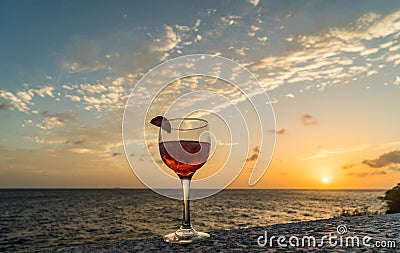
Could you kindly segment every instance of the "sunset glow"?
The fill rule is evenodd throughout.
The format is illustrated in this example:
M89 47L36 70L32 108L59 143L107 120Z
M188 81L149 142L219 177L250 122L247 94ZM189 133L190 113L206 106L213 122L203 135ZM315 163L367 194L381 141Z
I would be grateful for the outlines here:
M136 168L146 170L146 155L150 154L160 161L157 143L148 143L148 148L125 155L122 140L122 117L128 96L139 80L150 70L159 64L179 56L201 53L224 56L244 66L257 78L268 95L275 113L276 127L256 131L256 115L251 114L251 104L242 101L242 92L221 80L198 81L194 78L169 84L171 88L161 91L149 113L148 118L164 114L165 108L181 94L206 87L216 94L232 98L251 120L248 126L250 146L238 146L243 157L232 155L233 164L245 164L239 176L229 187L234 188L347 189L388 189L400 182L400 10L398 1L314 1L299 2L295 1L197 1L193 3L174 1L136 1L122 2L100 1L82 5L77 1L5 1L0 3L0 32L2 36L0 44L0 184L0 188L59 187L116 187L139 188L145 187L132 171L125 156L137 158ZM276 134L275 152L266 173L253 188L248 185L249 177L256 164L260 149L255 143L263 137L272 140ZM217 171L229 155L230 146L239 144L223 142L212 160L205 164L192 179L203 178ZM216 99L211 104L216 112L228 114L234 125L242 119L231 106L225 106ZM129 130L141 136L147 134L156 136L158 129L149 127L150 123L142 121L141 128ZM249 84L243 86L257 103L265 103ZM137 100L153 96L149 85L140 90ZM211 124L209 129L228 132L229 128ZM204 103L204 96L190 98L191 103ZM266 165L269 157L260 157ZM147 109L139 106L134 110L143 111Z
M324 184L328 184L330 181L330 179L328 177L324 177L323 179L322 177L322 181Z

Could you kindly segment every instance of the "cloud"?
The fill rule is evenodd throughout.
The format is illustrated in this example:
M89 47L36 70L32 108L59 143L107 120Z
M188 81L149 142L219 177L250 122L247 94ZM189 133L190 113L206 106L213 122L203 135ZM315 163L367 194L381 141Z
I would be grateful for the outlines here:
M395 84L393 85L400 86L400 76L397 76L394 82L392 83ZM400 57L399 58L400 60Z
M80 85L81 90L79 91L83 92L87 92L92 94L95 93L101 93L108 90L108 89L101 84L93 84L85 83Z
M257 6L259 4L259 0L248 0L248 2L254 6Z
M384 154L380 156L376 159L370 160L366 160L362 161L362 163L369 166L369 167L376 168L380 168L393 164L400 164L400 150L396 150L396 151L389 152Z
M41 124L37 124L38 127L43 130L50 130L54 128L61 127L65 125L65 123L72 121L75 121L77 116L76 113L70 112L72 113L50 113L49 111L45 111L40 113L41 116L42 114L43 119Z
M279 135L284 135L286 133L286 129L284 128L281 129L276 131L276 134Z
M383 170L378 170L380 171L363 172L349 172L345 175L349 176L362 177L363 177L379 175L386 175L387 173L387 172Z
M84 140L82 140L78 139L80 140L71 141L69 140L65 141L65 144L80 145L84 143Z
M2 101L3 107L2 109L8 109L6 108L15 109L21 112L29 112L30 108L28 105L28 103L23 101L24 100L17 95L16 95L11 92L3 90L0 90L0 98L2 98L8 101L8 104L7 104L3 102Z
M49 111L45 111L40 113L44 118L57 118L58 121L63 122L72 121L76 119L76 113L50 113Z
M31 101L34 95L33 92L33 90L28 90L30 91L19 91L15 94L25 102L29 104L30 102L31 104Z
M227 16L221 17L220 20L223 26L230 26L238 24L238 20L242 18L239 16L229 15Z
M0 148L0 154L8 159L0 159L1 174L0 179L0 185L3 187L51 187L55 188L76 187L80 188L85 187L144 187L133 174L125 160L114 157L109 154L103 158L96 153L86 152L75 152L72 150L50 148L47 146L39 148L31 149Z
M62 87L65 89L70 90L74 90L75 87L76 89L76 85L72 86L68 85L69 84L64 84Z
M386 58L386 61L390 63L391 62L393 62L395 66L399 65L400 63L400 54L390 54L392 55L388 55ZM396 80L394 83L396 86L397 77Z
M276 130L271 130L269 131L278 135L284 135L286 133L286 129L284 128L283 128L279 130L274 131Z
M365 149L370 146L369 144L365 144L363 145L352 147L344 147L327 150L321 149L314 153L309 155L305 155L299 158L301 160L309 160L313 159L322 158L330 156L335 155L352 152L359 151Z
M246 161L253 161L257 160L260 151L258 146L256 146L253 150L253 154L248 158L247 157Z
M128 75L127 77L120 76L113 78L107 77L96 84L86 83L71 85L64 84L62 87L65 89L64 96L74 102L81 102L82 107L87 110L108 111L123 108L129 95L130 87L132 87L136 79Z
M33 91L41 97L45 97L46 95L50 97L54 97L53 93L54 89L54 88L50 86L46 86L39 89Z
M260 42L265 42L269 39L268 38L267 36L263 36L261 37L257 37L257 40Z
M177 47L178 45L182 40L181 36L177 33L174 31L173 27L166 25L164 25L164 27L165 33L163 38L156 41L159 43L155 43L152 47L152 50L162 52L166 52L171 50Z
M301 118L302 123L306 126L310 126L318 124L317 123L317 121L312 115L308 114L303 114Z
M389 169L391 171L400 172L400 167L393 166L389 166L388 170Z
M393 141L395 142L390 142L381 144L376 146L373 150L375 151L391 149L396 148L400 148L400 141Z
M360 17L355 21L353 26L349 27L341 28L333 28L329 29L326 33L319 35L315 36L310 36L304 40L305 43L309 43L311 45L317 43L322 40L331 39L336 39L340 40L344 42L357 42L357 44L353 44L355 48L362 45L358 43L362 40L371 40L379 38L386 37L390 35L395 34L400 31L400 11L396 11L382 18L381 15L371 12L366 13ZM358 51L363 51L361 50L355 50ZM347 45L351 45L350 43Z
M344 170L349 170L357 166L355 165L357 164L347 163L343 165L342 168Z
M5 110L9 108L10 106L10 105L4 102L0 102L0 110Z
M186 29L187 26L181 25L172 26L164 25L161 30L153 34L145 27L137 27L121 30L115 33L107 35L100 41L80 41L74 45L71 51L65 54L70 56L63 58L62 68L68 72L72 73L83 72L90 72L104 70L125 75L152 68L157 64L169 58L171 54L177 55L182 43L185 43L189 33L192 41L199 40L202 35L198 34L193 34L192 28Z
M362 161L362 164L367 165L369 169L366 171L350 171L358 165L355 164L346 164L342 166L343 169L349 171L346 175L350 176L363 177L378 175L383 175L387 174L391 172L400 172L400 150L389 152L380 156L376 159L370 160L366 160Z
M71 58L67 61L63 63L62 67L70 72L77 72L96 71L102 69L106 69L108 65L106 63L107 57L100 55L100 46L98 42L94 41L80 41L73 46L72 51Z
M79 96L71 95L67 95L64 97L68 98L72 99L70 100L76 102L82 101L81 100Z
M265 56L250 65L250 69L257 74L265 89L270 90L274 89L282 85L298 83L308 83L314 87L321 90L328 86L343 83L347 83L353 80L370 76L379 72L381 66L386 62L393 62L394 66L400 64L400 54L396 54L396 50L400 50L400 45L394 48L388 41L392 41L396 39L400 31L400 11L396 11L384 17L374 13L366 13L359 18L345 26L341 27L330 27L316 34L296 35L289 35L289 42L293 49L279 56ZM371 62L379 62L382 64L371 64ZM273 76L268 75L273 72ZM250 35L254 36L254 32Z
M123 111L121 109L109 112L101 118L91 121L91 124L87 125L81 125L72 127L57 127L52 130L49 136L41 138L40 143L47 144L57 144L57 147L67 152L84 153L89 153L103 155L105 159L114 153L122 152L121 125ZM56 117L58 122L65 125L69 122L75 121L77 116L72 113L67 113L59 114L50 113L49 117Z
M102 111L102 109L106 107L106 108L113 104L113 103L112 99L104 95L103 95L99 98L95 97L91 97L85 96L83 98L84 101L90 105L84 108L88 110L95 109L98 111Z
M0 90L0 98L6 100L6 102L1 102L2 106L3 105L1 109L6 109L15 110L26 113L33 112L31 108L34 104L33 99L34 101L35 93L41 97L48 97L55 98L53 93L54 89L52 86L45 86L37 89L19 90L13 92L5 90Z

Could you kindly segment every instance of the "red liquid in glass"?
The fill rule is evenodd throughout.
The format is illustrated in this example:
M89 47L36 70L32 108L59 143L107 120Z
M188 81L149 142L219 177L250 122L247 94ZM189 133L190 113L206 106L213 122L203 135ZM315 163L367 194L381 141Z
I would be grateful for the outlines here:
M182 140L180 141L171 141L163 142L159 143L159 148L162 159L167 166L177 173L180 178L191 178L196 170L200 168L204 165L207 160L209 153L210 144L205 142L189 141Z

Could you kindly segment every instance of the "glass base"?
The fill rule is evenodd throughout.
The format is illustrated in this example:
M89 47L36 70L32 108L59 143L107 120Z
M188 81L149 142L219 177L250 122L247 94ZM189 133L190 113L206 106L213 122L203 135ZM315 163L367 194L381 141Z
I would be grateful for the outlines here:
M209 238L210 236L208 233L198 232L193 229L194 228L185 229L181 227L176 232L168 234L163 237L164 241L169 243L186 244L192 243L194 241L203 240Z

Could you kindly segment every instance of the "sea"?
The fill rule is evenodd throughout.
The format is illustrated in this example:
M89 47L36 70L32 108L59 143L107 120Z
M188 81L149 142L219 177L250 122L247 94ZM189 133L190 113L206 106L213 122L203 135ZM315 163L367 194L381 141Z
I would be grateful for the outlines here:
M180 226L183 205L181 201L165 197L146 189L1 189L0 194L0 252L22 252L40 250L52 250L85 244L105 243L154 237L160 237L174 231ZM207 198L191 201L191 218L193 227L197 230L204 232L222 229L226 230L329 218L337 216L344 210L352 211L366 209L372 212L383 212L384 204L380 198L384 195L384 190L225 190Z

